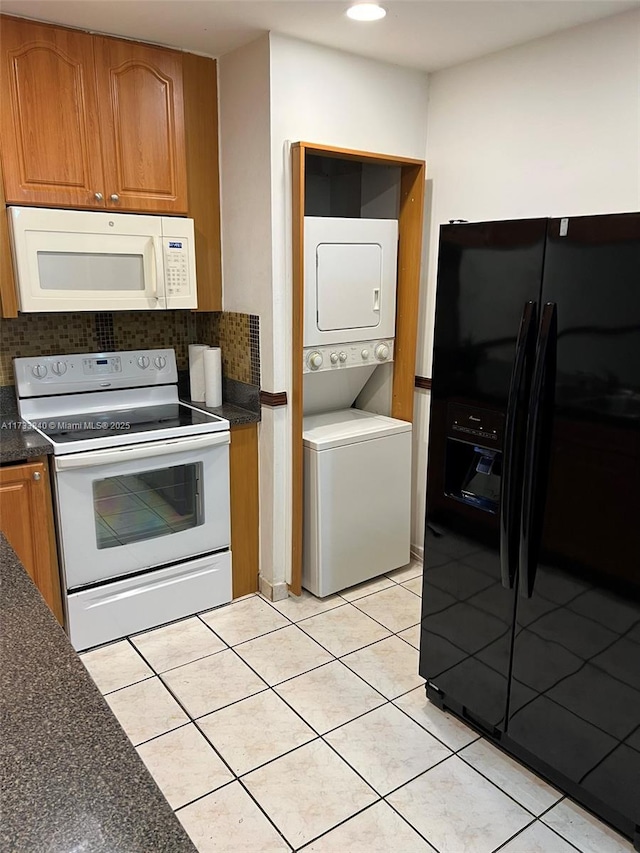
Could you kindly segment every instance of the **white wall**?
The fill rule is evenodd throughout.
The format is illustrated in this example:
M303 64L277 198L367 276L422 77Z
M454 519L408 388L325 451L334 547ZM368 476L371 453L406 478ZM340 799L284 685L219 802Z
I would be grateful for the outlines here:
M218 59L222 262L224 310L258 314L261 319L261 351L263 378L268 379L272 373L272 316L271 220L269 39L267 34L260 39ZM264 384L265 389L272 390L270 384Z
M273 328L279 351L274 357L274 377L279 390L291 388L291 303L292 281L290 143L300 141L416 158L424 157L426 135L427 76L421 72L389 65L271 33L271 139L273 263ZM291 531L289 509L291 505L290 478L291 435L289 410L278 426L277 442L282 455L275 459L283 519L278 532L282 546L282 565L274 566L276 582L290 579L291 566L290 553Z
M428 131L426 153L428 179L432 182L431 227L428 254L427 290L423 292L420 316L426 318L421 333L417 373L430 376L438 233L439 225L453 218L472 220L590 214L635 210L640 207L640 68L638 46L640 15L636 10L564 32L429 76ZM419 392L424 399L417 409L415 457L419 460L414 479L412 542L421 551L423 536L428 401L428 392Z
M223 278L225 309L260 314L262 388L271 391L291 391L291 142L302 141L418 158L425 156L427 77L423 73L381 63L273 34L223 57L219 61ZM285 593L291 570L291 429L289 408L263 409L260 430L260 513L261 583L277 597Z

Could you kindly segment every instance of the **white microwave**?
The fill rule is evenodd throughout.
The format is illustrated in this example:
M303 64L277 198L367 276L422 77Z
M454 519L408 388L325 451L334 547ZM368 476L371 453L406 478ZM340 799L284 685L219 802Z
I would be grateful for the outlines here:
M120 213L79 211L28 207L9 207L9 219L20 312L157 310L197 307L194 234L193 219Z

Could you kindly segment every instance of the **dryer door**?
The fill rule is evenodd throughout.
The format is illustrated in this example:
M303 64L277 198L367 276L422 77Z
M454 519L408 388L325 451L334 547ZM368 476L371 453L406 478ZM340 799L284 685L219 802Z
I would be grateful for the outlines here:
M382 247L376 243L322 243L316 247L317 326L320 331L341 331L349 329L370 329L374 337L380 322L380 308L382 281Z
M318 346L394 337L395 317L397 252L397 221L322 217L305 217L304 272L305 276L304 347Z

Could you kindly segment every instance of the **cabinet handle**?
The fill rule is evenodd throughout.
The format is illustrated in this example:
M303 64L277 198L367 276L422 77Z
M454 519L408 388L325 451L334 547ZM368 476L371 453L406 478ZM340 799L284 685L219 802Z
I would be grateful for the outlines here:
M119 202L120 199L118 194L114 193L110 195L110 200L115 203Z
M35 482L39 482L41 479L41 473L36 471L37 472L33 472L32 477L32 478Z
M95 192L94 195L95 200L99 202L103 201L103 194L100 192Z

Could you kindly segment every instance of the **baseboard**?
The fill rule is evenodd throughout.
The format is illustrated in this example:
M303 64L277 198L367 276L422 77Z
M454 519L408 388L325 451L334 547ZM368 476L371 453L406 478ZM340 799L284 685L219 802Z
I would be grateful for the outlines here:
M288 584L284 582L272 584L261 575L259 577L259 591L264 597L271 601L278 601L286 599L288 596Z
M424 553L424 548L420 546L416 545L411 545L410 550L411 556L420 561L421 562L423 561Z

